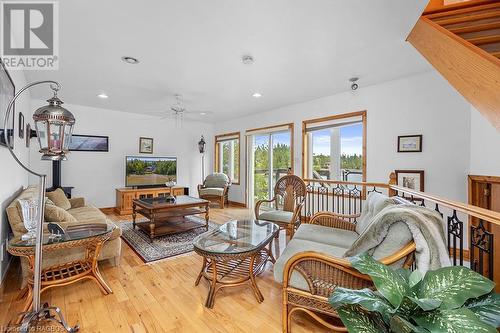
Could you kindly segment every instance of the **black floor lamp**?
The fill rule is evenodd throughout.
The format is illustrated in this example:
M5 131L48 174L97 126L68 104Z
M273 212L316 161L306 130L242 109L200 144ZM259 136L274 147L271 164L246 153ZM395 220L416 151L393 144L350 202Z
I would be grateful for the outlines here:
M66 322L59 308L50 306L46 303L41 305L40 298L42 263L43 219L44 211L46 180L46 175L33 171L19 160L10 146L7 135L6 129L10 114L14 104L18 97L25 91L34 86L44 84L49 84L54 93L53 97L47 100L48 105L38 108L33 114L38 141L42 155L42 160L49 160L56 161L65 160L67 154L75 119L72 113L61 106L64 103L57 97L57 93L60 88L60 84L54 81L46 80L31 83L22 88L13 98L8 105L4 121L4 137L6 145L15 161L24 169L32 175L39 177L38 200L36 204L36 227L34 275L33 294L33 307L31 311L22 314L21 325L19 329L20 332L28 332L37 327L39 321L48 320L54 320L63 326L66 331L71 332L75 332L79 330L78 326L70 327Z

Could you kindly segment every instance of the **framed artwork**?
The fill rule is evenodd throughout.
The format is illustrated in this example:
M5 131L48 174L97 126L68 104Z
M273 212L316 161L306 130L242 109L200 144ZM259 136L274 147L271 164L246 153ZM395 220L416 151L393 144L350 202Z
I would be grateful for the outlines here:
M140 137L139 146L139 153L145 153L152 154L153 152L153 138L150 138Z
M405 187L411 189L419 191L424 192L424 170L395 170L397 181L397 185Z
M25 123L24 116L22 112L19 112L18 121L18 135L20 139L23 139L24 137L24 129Z
M4 121L7 107L9 103L15 95L15 87L13 82L3 63L0 58L0 145L6 146L6 143L4 139L4 130L8 131L7 132L8 140L11 148L14 148L14 133L15 111L15 104L13 107L6 129L4 129Z
M404 136L398 136L398 152L422 152L422 142L423 136L421 135L406 135Z
M83 135L72 134L71 141L69 147L69 151L76 151L99 152L109 152L109 137L107 136Z

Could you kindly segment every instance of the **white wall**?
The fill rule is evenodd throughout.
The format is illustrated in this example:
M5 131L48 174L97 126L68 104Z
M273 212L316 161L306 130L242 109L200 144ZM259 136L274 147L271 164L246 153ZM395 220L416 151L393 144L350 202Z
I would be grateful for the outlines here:
M71 152L67 161L62 162L62 186L74 186L73 197L83 196L90 202L99 207L115 207L115 188L125 187L125 155L139 155L139 137L150 137L154 139L153 154L141 154L145 156L176 156L178 160L178 185L190 187L190 193L196 195L196 185L201 182L201 156L198 151L198 142L202 133L207 139L207 151L205 161L207 167L211 169L211 161L213 142L213 125L196 122L184 121L183 128L175 128L174 120L170 119L161 120L157 117L153 117L104 109L100 109L78 105L65 104L63 105L75 115L76 121L74 134L103 135L109 136L109 152ZM48 173L48 185L51 186L51 162L40 160L40 156L34 148L32 154L32 165ZM33 108L41 106L45 103L41 101L33 101ZM60 95L64 101L64 91Z
M475 175L500 176L500 132L473 107L471 107L471 131L470 154L470 174Z
M0 145L0 207L1 211L0 216L0 281L2 281L10 259L5 249L6 243L10 229L5 211L6 208L15 196L23 187L27 185L28 177L27 172L22 169L14 160L6 147ZM19 98L16 104L15 127L15 135L14 150L19 159L26 164L29 162L29 149L25 147L24 140L18 137L18 113L22 112L25 118L25 123L29 122L31 118L30 96L28 91ZM16 92L26 84L26 80L22 71L13 70L9 72L14 82L16 88ZM3 116L0 122L0 127L3 127Z
M216 124L215 134L241 130L242 136L247 129L291 122L295 123L294 140L295 149L294 166L296 174L301 175L302 120L363 110L367 110L367 181L387 182L390 172L396 169L425 169L425 191L459 200L466 200L466 178L469 165L470 115L470 106L436 71L417 75L366 87L361 86L355 93L347 92L302 103L296 104L257 114ZM423 153L397 153L397 135L423 134ZM245 154L242 153L241 161L242 165L241 186L233 185L230 191L230 200L241 202L245 202L245 176L244 172Z

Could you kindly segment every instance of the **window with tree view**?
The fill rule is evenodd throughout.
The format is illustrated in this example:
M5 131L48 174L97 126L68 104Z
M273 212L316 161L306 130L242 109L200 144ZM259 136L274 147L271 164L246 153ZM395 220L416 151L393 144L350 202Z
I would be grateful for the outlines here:
M330 119L312 120L304 122L305 128L305 148L307 152L305 162L305 171L308 178L349 181L357 181L362 182L365 178L364 162L365 154L364 150L365 144L364 131L364 127L366 123L366 114L362 111L361 113L349 114L344 117L340 116L335 116Z
M215 152L216 153L215 160L215 171L224 173L228 176L233 184L238 184L240 176L240 137L239 133L231 133L227 134L219 135L215 137L215 145L216 143Z

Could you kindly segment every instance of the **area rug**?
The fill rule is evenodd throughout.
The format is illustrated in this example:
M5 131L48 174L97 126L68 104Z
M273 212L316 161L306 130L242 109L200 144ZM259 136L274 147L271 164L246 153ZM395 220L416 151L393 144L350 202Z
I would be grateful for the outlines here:
M205 228L203 227L180 233L156 237L151 241L149 237L145 232L138 228L133 229L133 225L131 221L118 222L122 230L122 238L146 264L147 263L187 253L193 250L192 242L195 237L205 232ZM187 218L205 223L205 220L196 216L185 217ZM218 226L216 223L209 221L209 230L216 228ZM145 219L138 219L137 222L148 221Z

